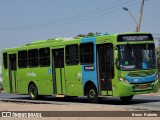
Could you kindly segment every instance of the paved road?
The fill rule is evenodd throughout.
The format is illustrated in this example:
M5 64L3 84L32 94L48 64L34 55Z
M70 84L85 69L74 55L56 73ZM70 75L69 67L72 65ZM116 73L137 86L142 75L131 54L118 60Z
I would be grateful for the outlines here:
M156 96L142 95L136 95L138 96L134 96L132 101L131 102L127 104L122 102L119 98L106 98L104 99L99 103L96 105L111 105L117 107L121 107L121 108L137 110L148 111L148 110L155 111L160 111L160 96ZM37 103L46 104L57 104L61 105L68 104L89 104L86 98L87 97L82 97L76 98L69 100L64 99L64 98L46 97L44 99L40 100L30 100L29 96L27 95L22 95L10 94L3 92L0 95L0 101L6 101L23 102L32 103L39 104Z

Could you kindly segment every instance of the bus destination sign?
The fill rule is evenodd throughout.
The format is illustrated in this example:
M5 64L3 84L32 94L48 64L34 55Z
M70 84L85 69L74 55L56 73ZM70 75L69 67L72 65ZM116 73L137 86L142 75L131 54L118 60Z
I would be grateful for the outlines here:
M117 39L118 42L123 42L136 41L153 41L153 38L151 34L134 34L130 35L126 34L128 35L119 35Z
M127 41L131 41L144 40L148 40L148 36L123 36L123 40Z

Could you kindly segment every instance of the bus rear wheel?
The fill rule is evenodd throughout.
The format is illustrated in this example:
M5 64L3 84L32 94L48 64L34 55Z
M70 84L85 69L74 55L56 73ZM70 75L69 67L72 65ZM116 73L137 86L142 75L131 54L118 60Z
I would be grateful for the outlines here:
M95 87L96 86L90 85L87 90L87 97L89 102L92 103L97 103L98 101L98 96L97 91Z
M31 84L29 87L29 94L31 99L34 100L38 99L38 90L35 84Z
M133 96L133 95L129 96L121 97L119 98L124 102L128 102L132 100Z

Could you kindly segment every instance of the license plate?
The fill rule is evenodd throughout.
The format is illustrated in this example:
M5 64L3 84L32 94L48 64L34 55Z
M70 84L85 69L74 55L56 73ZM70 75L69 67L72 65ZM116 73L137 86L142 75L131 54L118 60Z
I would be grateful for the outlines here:
M142 89L148 88L148 85L140 85L139 88Z

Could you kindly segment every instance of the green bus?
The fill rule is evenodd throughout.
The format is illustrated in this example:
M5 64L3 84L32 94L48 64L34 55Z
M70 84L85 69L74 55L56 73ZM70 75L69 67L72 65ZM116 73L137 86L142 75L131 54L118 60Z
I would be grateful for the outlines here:
M130 101L134 95L140 94L144 94L153 93L158 91L158 73L156 63L155 47L153 38L152 34L148 33L136 32L129 32L131 33L113 34L108 34L98 35L93 37L77 38L66 40L62 38L43 40L37 41L18 47L14 48L10 48L2 50L3 57L2 64L3 89L10 93L25 94L29 94L32 99L37 99L44 96L69 97L87 96L88 101L93 103L98 101L101 98L110 96L117 97L124 101Z

